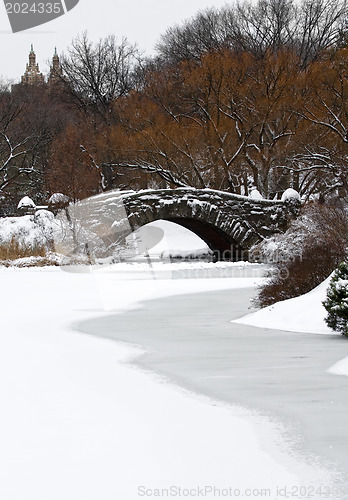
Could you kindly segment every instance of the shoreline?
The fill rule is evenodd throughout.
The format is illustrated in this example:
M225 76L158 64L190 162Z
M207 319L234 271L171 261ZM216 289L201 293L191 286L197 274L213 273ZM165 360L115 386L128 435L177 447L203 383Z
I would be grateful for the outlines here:
M243 296L244 305L237 305L234 311L234 318L245 314L245 299L250 298L254 290L246 289L217 291L175 296L143 302L141 308L119 314L111 314L107 318L88 321L78 325L78 331L134 345L146 349L142 355L131 361L132 365L166 379L169 383L189 391L232 406L244 408L249 412L285 425L285 429L282 433L286 440L292 440L291 446L300 460L309 461L340 474L345 474L346 432L342 437L343 445L340 450L330 448L325 436L321 436L320 418L314 424L315 433L309 424L311 405L305 402L311 389L315 398L315 388L309 388L305 397L296 401L292 395L299 380L299 371L308 369L308 363L301 367L301 360L306 360L307 356L301 356L296 350L302 346L295 342L295 338L309 350L315 347L316 336L308 334L272 331L231 324L233 313L222 307L225 311L224 318L221 323L221 314L216 312L216 304L237 292L239 298ZM294 354L287 356L292 376L297 373L288 396L279 392L279 386L275 380L275 364L283 364L273 356L266 363L272 361L271 366L257 366L249 371L247 366L241 367L236 356L231 358L231 345L235 347L236 338L231 334L235 327L240 332L253 330L253 341L265 333L267 342L285 341L287 355L291 344L296 344ZM183 324L177 321L180 316L184 318L188 309L195 311L202 309L204 318L198 318L198 326L194 332L183 333ZM220 348L214 350L215 340L208 330L215 327L221 331L218 344L222 342ZM261 382L261 386L252 387L250 380L255 380L262 370L268 374ZM331 366L330 356L327 352L325 338L322 341L322 354L328 354L325 368ZM333 360L343 358L342 351L338 354L339 347L335 346L331 355ZM332 379L332 389L338 384L340 390L344 390L344 383ZM163 340L163 331L167 317L170 326ZM239 355L246 354L243 349L247 349L248 339L239 351ZM254 347L252 357L258 356L262 352ZM286 374L282 373L281 376L286 390ZM156 331L151 333L153 328L148 318L152 318ZM290 405L299 407L293 411L288 412ZM310 413L302 420L301 411ZM236 364L236 369L231 369L232 358ZM207 308L212 310L212 317L206 314ZM348 479L345 475L341 480L348 485ZM322 377L329 377L323 368ZM326 424L334 427L334 420ZM250 346L254 345L249 336ZM271 389L265 394L265 388ZM321 403L325 406L325 397ZM201 325L203 332L198 331ZM233 392L230 386L233 381ZM134 328L142 331L134 332ZM276 390L272 392L272 384ZM301 384L297 389L301 392ZM97 333L101 329L103 334ZM296 365L300 363L300 370ZM192 335L194 340L190 342Z

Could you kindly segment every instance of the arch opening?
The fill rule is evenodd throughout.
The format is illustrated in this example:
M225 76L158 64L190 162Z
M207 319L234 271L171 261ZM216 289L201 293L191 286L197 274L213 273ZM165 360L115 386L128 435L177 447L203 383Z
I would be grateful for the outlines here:
M157 219L147 223L136 230L135 233L142 234L142 238L149 243L146 253L153 258L163 260L161 259L197 260L212 261L213 257L213 253L205 242L195 233L184 226L165 219ZM156 240L150 236L154 230L162 234L162 238Z
M197 219L180 217L172 217L164 219L182 226L191 231L201 238L207 245L213 253L213 259L216 261L247 261L249 257L248 251L244 249L225 233L217 227Z

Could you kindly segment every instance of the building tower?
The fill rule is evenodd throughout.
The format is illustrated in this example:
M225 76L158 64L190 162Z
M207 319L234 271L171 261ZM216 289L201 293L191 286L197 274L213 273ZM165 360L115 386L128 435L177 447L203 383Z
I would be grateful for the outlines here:
M39 70L39 66L36 62L36 55L33 49L33 45L31 45L31 50L29 54L29 63L26 64L26 70L24 74L21 79L21 84L27 84L31 85L40 84L44 83L44 77Z
M62 82L62 78L63 72L60 63L56 48L52 59L52 64L50 67L50 73L48 79L48 84L50 85L61 84Z

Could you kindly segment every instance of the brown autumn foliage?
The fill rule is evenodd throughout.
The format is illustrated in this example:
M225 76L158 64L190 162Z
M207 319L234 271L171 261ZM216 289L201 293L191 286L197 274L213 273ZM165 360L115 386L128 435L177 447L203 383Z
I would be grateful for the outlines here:
M262 59L246 52L238 54L226 49L206 54L199 63L183 61L176 66L150 72L144 85L127 96L114 102L121 121L99 135L100 144L104 144L103 155L98 155L98 161L106 163L115 172L136 171L148 174L141 179L148 184L154 175L158 185L207 187L245 194L252 185L266 198L279 197L289 185L307 196L317 193L326 196L339 186L343 195L347 195L347 89L347 48L330 53L303 69L299 58L290 50L269 51Z
M251 180L265 196L277 193L276 186L272 186L272 177L282 178L286 154L291 145L291 137L299 119L291 109L294 96L293 76L298 71L298 61L287 53L279 54L276 60L271 53L263 62L248 54L235 54L226 50L206 55L199 65L191 63L181 63L175 72L172 68L150 75L146 87L139 92L134 92L121 102L116 103L123 120L112 131L115 164L122 168L136 166L144 171L157 174L159 178L173 186L189 185L228 190L239 193L245 193Z
M46 183L50 193L57 192L67 194L74 201L85 198L97 193L100 189L100 176L98 170L93 163L89 155L83 148L88 147L86 136L81 129L69 124L69 126L54 138L51 145L49 165L47 170L46 179Z
M287 187L292 187L309 198L314 194L324 199L337 192L342 196L348 196L348 73L348 50L344 43L322 49L305 63L295 44L270 46L260 52L228 44L209 46L193 58L181 58L174 62L153 61L136 74L125 68L127 85L122 92L107 93L107 106L96 106L92 89L71 84L64 95L64 86L57 95L45 87L37 89L0 90L0 199L10 196L16 200L23 194L31 195L38 201L58 191L77 199L111 188L129 189L190 186L223 190L247 195L251 188L257 188L265 198L279 197ZM108 89L114 89L112 68L108 68ZM93 50L85 37L81 49ZM93 51L94 68L98 68L98 52ZM20 154L16 159L9 155L11 146ZM71 65L71 78L77 78Z

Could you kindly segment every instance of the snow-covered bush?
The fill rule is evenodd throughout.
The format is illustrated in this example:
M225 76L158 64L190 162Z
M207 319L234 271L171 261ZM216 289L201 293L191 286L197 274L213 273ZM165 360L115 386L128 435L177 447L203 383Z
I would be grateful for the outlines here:
M328 326L332 329L344 335L348 336L348 262L342 262L333 274L327 293L327 297L323 304L328 314L325 320Z
M274 236L266 240L251 251L257 255L259 260L272 264L269 279L261 286L258 296L255 300L256 306L265 307L279 301L298 296L308 292L317 286L329 276L339 263L348 258L348 216L345 208L341 207L313 204L305 210L302 216L293 222L286 233Z
M29 243L28 245L21 243L14 238L13 236L9 242L1 243L0 241L0 262L3 263L3 261L11 261L24 258L31 257L42 257L46 256L47 251L45 247L36 243L31 245Z
M0 260L2 265L6 261L14 261L18 259L31 258L46 258L47 255L54 250L54 234L57 230L53 214L46 210L39 210L33 215L29 215L18 217L10 217L0 218Z
M285 233L276 234L264 240L251 249L251 256L256 255L257 259L270 264L283 262L287 263L302 257L306 248L320 246L329 246L329 252L341 257L338 263L342 261L348 245L348 216L347 209L343 207L315 204L311 204L304 208L300 216L292 221L288 229Z
M19 217L9 217L0 219L0 244L5 246L9 244L13 241L17 242L19 246L24 248L45 247L52 238L51 233L54 226L53 214L49 214L49 211L41 210L32 215L28 215Z

